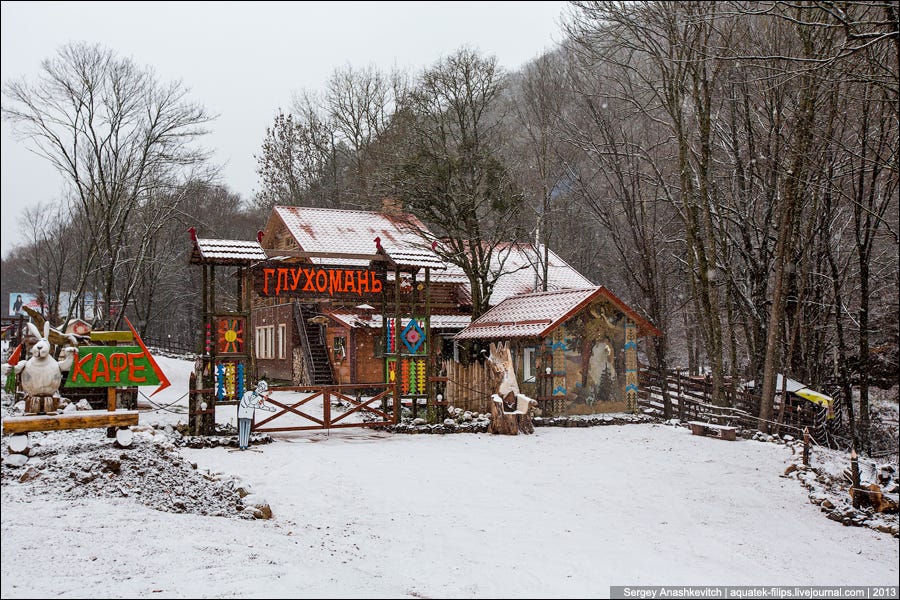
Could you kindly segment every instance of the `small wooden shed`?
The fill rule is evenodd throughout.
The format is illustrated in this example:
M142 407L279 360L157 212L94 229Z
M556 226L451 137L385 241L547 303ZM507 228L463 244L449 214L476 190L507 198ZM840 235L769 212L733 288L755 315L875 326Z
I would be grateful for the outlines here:
M640 337L660 334L656 328L606 288L600 287L526 294L510 297L487 312L454 337L458 341L468 340L486 345L491 342L509 342L521 391L537 400L544 415L569 415L637 410L638 377L637 343Z

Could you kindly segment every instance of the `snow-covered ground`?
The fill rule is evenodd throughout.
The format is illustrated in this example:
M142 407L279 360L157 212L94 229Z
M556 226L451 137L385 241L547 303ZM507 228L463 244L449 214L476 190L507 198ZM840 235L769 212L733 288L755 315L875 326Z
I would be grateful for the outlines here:
M248 483L273 507L274 519L263 521L160 512L137 503L132 497L63 499L63 494L5 478L2 490L1 597L603 597L612 585L898 585L898 542L893 536L826 520L796 480L780 477L792 458L788 447L749 441L728 442L690 435L689 430L662 425L630 425L587 428L539 428L532 436L451 435L395 435L364 430L282 434L258 452L230 452L224 448L178 451L202 470L221 471ZM187 416L166 412L142 415L142 421L178 422ZM99 445L111 443L97 433L71 433ZM153 398L163 404L178 398L177 388Z

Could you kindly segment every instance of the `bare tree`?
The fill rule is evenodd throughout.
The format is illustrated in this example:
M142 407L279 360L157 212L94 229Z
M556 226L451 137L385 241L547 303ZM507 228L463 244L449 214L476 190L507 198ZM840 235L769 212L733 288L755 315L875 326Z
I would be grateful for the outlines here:
M349 65L343 68L334 70L328 82L324 98L324 108L333 126L337 142L336 148L346 154L342 162L349 167L344 177L344 204L360 208L371 208L379 202L378 194L383 192L383 164L391 158L384 153L392 151L385 142L393 122L394 112L403 101L407 92L405 77L401 72L385 73L373 66L357 69Z
M512 247L503 243L518 239L517 219L521 204L521 196L499 153L502 115L493 114L501 97L503 77L494 57L483 57L470 49L462 49L424 71L410 95L405 124L406 147L395 177L396 191L415 214L431 226L443 243L437 247L445 259L459 266L470 279L474 318L487 309L493 288L500 274L497 264L502 265Z
M69 247L63 241L68 239L71 232L70 224L60 205L46 202L27 207L21 218L21 227L26 232L30 250L25 256L29 274L37 284L38 289L42 290L48 300L46 316L55 324L60 317L60 304L61 294L66 291L73 269L67 264Z
M184 180L198 176L197 170L205 167L206 154L192 145L205 131L203 127L211 119L200 106L187 100L187 89L179 82L163 84L152 73L102 47L83 44L70 44L61 48L55 57L42 62L42 72L36 82L14 81L5 85L4 94L11 102L2 112L33 144L36 151L47 159L63 174L84 217L97 263L82 266L88 272L96 265L101 272L104 314L110 327L119 324L129 301L133 270L124 273L123 251L127 246L133 214L153 198L175 188ZM164 220L174 207L169 205L157 213L157 220ZM120 302L118 318L111 319L111 310L118 295ZM145 257L140 250L128 260L140 262Z
M681 217L686 241L686 256L691 294L710 362L713 400L721 403L724 372L720 288L720 267L712 149L712 123L717 101L713 91L724 64L719 53L728 44L729 24L717 25L719 6L715 3L700 2L660 3L597 2L573 2L573 14L567 29L574 48L587 60L608 69L614 94L669 131L674 149L676 193L672 195Z
M325 179L332 154L333 130L307 97L306 101L300 100L296 102L302 108L296 114L280 112L275 116L273 125L267 128L260 153L257 157L257 172L260 178L260 187L255 200L258 208L267 213L274 205L295 205L306 202L313 206L323 204L322 198L315 198L311 191Z
M525 192L524 203L535 211L537 217L534 236L537 249L536 282L535 290L548 291L549 248L553 240L553 213L558 211L556 206L571 182L569 161L564 155L566 147L562 142L561 119L564 108L569 102L569 88L566 84L563 52L545 54L527 65L518 76L510 91L515 118L510 120L510 138L515 141L509 145L508 162Z

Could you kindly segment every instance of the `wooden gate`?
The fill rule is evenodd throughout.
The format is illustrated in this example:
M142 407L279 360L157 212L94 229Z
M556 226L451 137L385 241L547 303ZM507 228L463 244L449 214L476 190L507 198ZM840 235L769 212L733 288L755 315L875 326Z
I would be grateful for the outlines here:
M274 415L257 410L256 416L264 418L254 423L252 430L259 432L279 432L358 427L369 427L396 424L400 413L399 399L395 384L375 383L322 386L294 386L269 388L270 394L293 392L307 394L295 402L293 398L284 398L285 394L267 398L266 403L276 408Z

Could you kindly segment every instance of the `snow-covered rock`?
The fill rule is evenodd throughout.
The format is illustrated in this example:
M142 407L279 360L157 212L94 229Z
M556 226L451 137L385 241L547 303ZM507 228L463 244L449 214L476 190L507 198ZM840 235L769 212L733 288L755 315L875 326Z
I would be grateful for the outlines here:
M19 481L23 483L41 476L41 471L33 466L28 465L25 470L19 477Z
M244 510L252 509L254 518L263 519L270 519L272 516L272 511L267 501L262 496L255 494L251 494L242 498L242 504L246 507Z
M28 461L29 457L24 454L13 453L6 456L3 461L4 465L11 466L9 467L19 468L25 465Z

